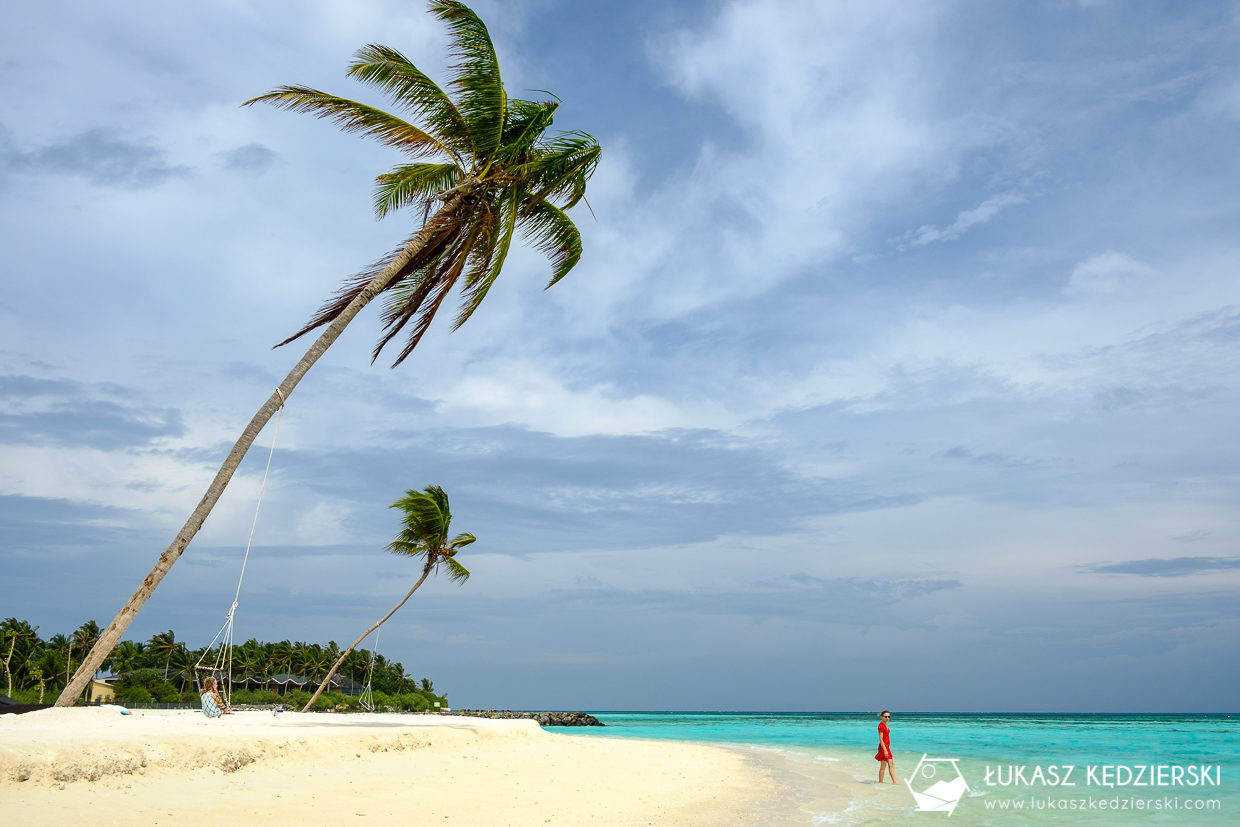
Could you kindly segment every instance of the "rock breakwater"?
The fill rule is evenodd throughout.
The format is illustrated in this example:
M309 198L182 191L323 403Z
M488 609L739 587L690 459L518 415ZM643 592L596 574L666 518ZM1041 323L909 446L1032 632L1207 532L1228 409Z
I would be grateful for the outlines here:
M536 721L542 726L605 726L595 716L582 712L516 712L508 710L499 711L495 710L459 710L452 714L464 716L497 719L531 719Z

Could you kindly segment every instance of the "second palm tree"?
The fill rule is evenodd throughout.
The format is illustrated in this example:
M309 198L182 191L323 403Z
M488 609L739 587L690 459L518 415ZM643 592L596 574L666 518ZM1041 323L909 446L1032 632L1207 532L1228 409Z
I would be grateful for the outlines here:
M472 534L462 533L448 541L451 518L448 497L441 487L431 485L422 491L408 490L406 496L391 506L402 510L403 529L387 549L393 553L415 558L424 558L421 576L405 596L385 615L370 627L342 653L302 712L308 711L327 686L341 665L355 648L400 609L425 581L432 572L443 566L450 581L464 583L471 574L455 557L458 551L476 540Z

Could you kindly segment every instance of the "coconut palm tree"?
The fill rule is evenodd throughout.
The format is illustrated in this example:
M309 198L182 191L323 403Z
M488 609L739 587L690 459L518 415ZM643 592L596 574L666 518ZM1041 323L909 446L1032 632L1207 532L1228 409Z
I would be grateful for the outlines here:
M260 650L248 643L234 649L233 656L233 664L238 681L244 683L251 679L259 679L265 685L263 670L264 658Z
M31 626L29 622L11 617L0 623L0 641L7 642L7 651L4 662L4 666L7 682L6 694L11 695L13 690L12 664L15 653L19 655L18 670L22 668L32 648L42 648L42 642L37 634L38 626Z
M291 670L296 674L304 676L308 674L308 665L310 662L310 645L302 641L298 641L292 644L292 655L290 659Z
M72 633L73 648L80 652L89 652L99 639L102 631L95 621L89 620ZM66 673L66 687L70 676Z
M322 677L333 661L332 655L321 646L315 645L310 650L308 664L310 677L316 680Z
M42 704L44 700L45 683L44 676L41 666L36 665L29 667L29 674L32 679L37 682L39 691L39 699L38 703Z
M112 667L116 673L131 672L143 667L146 661L146 649L145 644L127 640L120 643L112 655Z
M56 670L48 673L48 678L53 678L63 673L67 682L69 681L74 641L72 637L61 634L57 634L48 639L44 647L45 652L53 652L59 657L64 657L64 668L60 670L58 662Z
M165 681L168 677L168 670L175 654L184 644L175 640L175 634L173 630L153 635L147 645L147 650L153 658L165 660L164 675Z
M287 673L291 672L295 651L292 643L286 639L272 645L271 663L273 671L279 673Z
M193 668L196 661L191 652L187 650L183 644L179 644L168 662L174 670L171 677L177 680L179 691L184 692L194 681Z
M42 675L41 681L44 685L59 686L59 676L67 675L68 667L68 649L62 645L56 646L50 644L38 652L32 652L26 663L27 676L34 680L40 680L34 676L34 669L39 669Z
M385 615L370 627L343 652L303 710L308 711L347 657L368 635L377 629L405 604L432 572L442 565L449 580L463 584L471 574L455 557L460 549L476 541L473 535L464 532L448 541L451 516L448 497L441 487L432 485L422 491L408 490L405 497L390 506L402 510L403 529L386 549L394 553L415 558L424 558L421 576L405 596Z
M95 621L90 620L85 623L77 630L73 632L74 647L79 650L83 650L91 648L101 635L102 631Z
M375 44L358 50L347 74L385 93L410 120L361 103L302 86L284 86L251 100L332 120L344 131L362 133L404 153L408 160L376 178L375 210L380 217L410 206L423 217L422 225L401 247L351 279L285 344L321 327L325 329L247 425L192 514L153 569L110 624L56 703L70 706L206 520L253 441L312 366L369 301L385 291L390 299L382 315L385 329L373 356L408 327L405 343L393 365L401 363L418 344L448 295L459 286L461 299L452 329L459 328L482 303L501 271L515 236L522 235L552 260L550 287L574 268L582 253L580 234L564 211L580 202L601 155L596 139L582 132L547 134L559 101L510 99L505 92L495 51L484 23L459 0L434 0L428 9L449 28L454 65L445 91L396 50Z
M356 649L343 659L341 669L346 674L355 682L360 682L359 676L364 676L370 664L370 654L368 650L362 649Z

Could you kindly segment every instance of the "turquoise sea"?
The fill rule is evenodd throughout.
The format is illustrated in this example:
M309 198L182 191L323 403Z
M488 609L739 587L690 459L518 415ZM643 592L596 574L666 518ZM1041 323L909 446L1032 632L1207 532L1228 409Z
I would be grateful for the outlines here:
M891 741L900 786L877 788L877 717L867 713L810 713L615 712L594 714L607 726L572 731L583 737L664 739L721 744L745 751L773 774L784 792L766 822L772 824L873 825L947 823L953 825L1240 825L1240 717L1225 715L892 714ZM968 784L952 813L919 811L913 793L903 783L922 763L911 785L922 793L941 780L962 790L957 774Z

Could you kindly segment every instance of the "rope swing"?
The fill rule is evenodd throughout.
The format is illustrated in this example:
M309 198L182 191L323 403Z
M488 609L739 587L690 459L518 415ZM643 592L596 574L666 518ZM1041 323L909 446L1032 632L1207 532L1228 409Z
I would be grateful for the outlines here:
M372 688L372 684L374 669L378 652L380 628L376 632L376 638L369 662L365 687L359 701L362 708L367 712L374 712L379 711L375 703Z
M194 668L200 692L206 677L215 677L220 693L227 705L231 703L232 652L234 641L234 620L260 510L278 437L285 405L284 395L277 386L276 391L280 398L279 413L263 477L235 594L223 625ZM212 662L203 665L208 656L212 654L217 642L221 644Z

